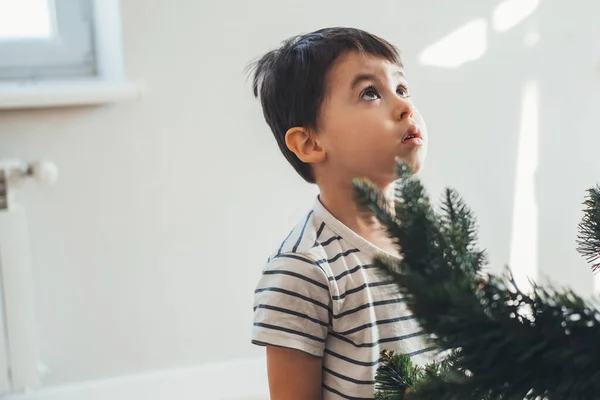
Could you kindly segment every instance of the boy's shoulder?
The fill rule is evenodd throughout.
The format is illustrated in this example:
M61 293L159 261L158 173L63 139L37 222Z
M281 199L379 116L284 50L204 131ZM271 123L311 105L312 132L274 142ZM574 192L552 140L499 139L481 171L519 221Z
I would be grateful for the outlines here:
M264 271L273 270L286 270L299 273L313 275L318 275L319 280L326 281L331 274L324 262L326 255L320 243L323 237L331 236L330 230L317 209L313 207L304 215L270 255L264 268Z
M307 273L312 270L311 275L318 276L330 285L336 282L336 276L347 273L349 269L354 269L358 266L369 264L372 260L371 254L353 238L354 234L325 209L317 198L311 209L304 215L270 256L263 270L285 270L291 272Z
M311 255L315 253L314 249L318 244L320 239L327 227L325 221L319 216L319 212L313 207L304 215L287 235L271 255L270 259L286 254L298 254Z

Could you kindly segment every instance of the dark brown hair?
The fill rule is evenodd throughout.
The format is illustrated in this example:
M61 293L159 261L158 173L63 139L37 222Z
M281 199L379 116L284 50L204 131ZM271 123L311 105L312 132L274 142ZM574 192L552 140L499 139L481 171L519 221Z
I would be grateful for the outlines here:
M388 42L370 33L354 28L334 27L319 30L311 33L295 36L284 41L280 47L267 53L250 66L253 77L253 91L255 96L260 99L265 120L270 127L282 153L299 174L309 183L315 183L315 179L311 166L298 159L295 154L288 149L285 142L285 134L291 127L303 127L309 129L316 129L320 110L326 91L326 77L328 72L339 57L350 51L356 51L383 58L391 62L401 65L399 50Z

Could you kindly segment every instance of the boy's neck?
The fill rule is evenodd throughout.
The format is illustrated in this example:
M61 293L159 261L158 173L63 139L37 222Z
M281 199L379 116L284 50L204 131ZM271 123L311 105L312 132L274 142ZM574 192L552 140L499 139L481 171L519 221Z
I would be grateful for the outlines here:
M320 185L320 193L319 198L324 207L338 220L354 232L381 249L389 253L397 255L399 251L388 236L385 229L373 215L367 210L361 208L357 203L354 189L350 183L349 185ZM392 199L394 186L393 183L382 189L388 199Z

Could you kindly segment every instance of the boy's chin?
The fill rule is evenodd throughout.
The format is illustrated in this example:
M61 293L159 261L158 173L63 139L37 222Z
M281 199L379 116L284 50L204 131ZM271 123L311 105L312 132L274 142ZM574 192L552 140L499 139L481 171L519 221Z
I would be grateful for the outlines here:
M403 163L404 163L410 167L412 174L417 174L421 171L424 164L424 157L420 157L415 155L414 157L402 158L400 156L397 160Z

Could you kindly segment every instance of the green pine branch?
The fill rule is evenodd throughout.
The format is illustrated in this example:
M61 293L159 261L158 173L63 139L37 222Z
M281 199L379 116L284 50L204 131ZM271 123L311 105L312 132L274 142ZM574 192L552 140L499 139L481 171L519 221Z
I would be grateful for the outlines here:
M475 217L455 191L446 190L440 211L434 210L420 181L404 165L398 168L401 182L397 190L393 211L378 189L361 180L355 184L358 200L370 209L388 229L394 240L401 244L403 259L399 266L382 259L376 261L378 266L395 280L400 291L406 296L407 304L421 325L440 349L457 351L450 365L440 374L413 374L410 389L402 380L405 375L378 374L379 395L394 395L405 394L407 399L474 399L592 399L600 396L600 313L597 308L572 292L535 286L532 295L522 292L509 275L502 277L482 274L482 269L486 261L484 252L478 249ZM588 201L587 221L583 221L588 252L598 251L600 218L598 189ZM412 370L404 363L405 374Z
M396 354L390 351L381 351L381 365L377 372L376 377L377 384L376 389L376 399L403 400L406 394L410 392L414 389L414 385L423 378L424 372L421 367L413 365L409 356L402 354Z
M595 272L600 270L600 185L588 190L588 196L585 201L584 217L579 225L578 246L578 251L585 257L588 262L592 264L592 268Z

